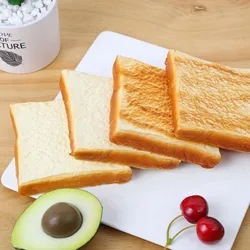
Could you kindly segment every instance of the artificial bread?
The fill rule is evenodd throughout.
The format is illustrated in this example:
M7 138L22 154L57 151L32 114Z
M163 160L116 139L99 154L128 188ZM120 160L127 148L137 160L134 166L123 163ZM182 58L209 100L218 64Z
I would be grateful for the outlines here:
M172 99L175 133L177 137L187 139L212 145L222 148L232 150L246 152L250 152L250 73L223 66L218 64L202 60L177 51L170 50L166 61L167 69L167 73L170 80L170 92Z
M26 196L49 191L58 188L73 187L73 188L105 184L126 182L130 180L132 173L130 167L112 164L106 164L95 162L80 161L69 155L70 151L70 144L68 134L67 119L64 105L62 99L57 101L19 104L14 104L10 106L10 110L16 137L15 155L18 184L18 189L19 193Z
M109 128L110 106L110 101L113 90L113 84L112 79L91 75L84 73L67 70L62 71L60 86L67 113L72 155L78 158L83 158L88 160L104 162L109 162L127 165L139 168L152 168L167 169L174 168L179 165L180 161L176 159L154 154L150 152L146 152L122 146L115 145L109 141Z
M113 67L114 90L111 102L110 136L110 140L116 144L129 146L137 149L150 151L159 154L176 158L183 161L198 164L205 168L209 168L213 167L220 162L221 156L218 148L202 144L176 138L173 131L174 129L172 115L172 110L170 97L168 93L168 78L165 70L154 67L133 59L121 56L118 56Z

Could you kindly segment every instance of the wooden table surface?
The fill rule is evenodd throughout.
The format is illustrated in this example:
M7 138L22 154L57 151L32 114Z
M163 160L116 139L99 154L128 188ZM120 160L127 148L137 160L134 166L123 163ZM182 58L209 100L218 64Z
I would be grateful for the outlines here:
M249 23L250 1L244 0L220 0L216 1L206 0L167 0L83 0L60 0L61 40L61 52L55 61L45 69L33 74L21 75L12 75L0 71L0 112L1 116L0 129L0 176L13 156L14 137L9 116L8 105L13 102L40 101L52 100L58 93L58 83L60 72L63 68L71 69L75 68L97 35L102 31L109 30L121 33L168 48L174 48L205 59L223 63L230 66L250 68L250 27ZM9 238L13 226L20 213L33 201L29 198L21 197L16 193L8 190L0 185L0 249L7 250L12 249ZM142 249L158 250L163 248L107 227L102 225L95 238L85 249L90 250L101 249L105 250ZM248 210L232 250L245 250L250 249L250 210ZM232 202L237 202L237 197L232 197Z

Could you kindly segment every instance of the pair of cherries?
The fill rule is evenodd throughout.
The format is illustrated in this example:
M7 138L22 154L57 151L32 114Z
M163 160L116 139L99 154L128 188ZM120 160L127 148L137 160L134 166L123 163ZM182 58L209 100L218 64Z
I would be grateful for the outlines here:
M193 195L185 198L181 203L180 207L182 214L173 219L170 223L167 230L167 241L166 245L164 249L168 249L167 248L179 234L188 229L196 227L196 232L198 237L200 241L207 244L211 244L215 243L219 241L223 238L224 234L224 228L220 222L214 218L207 216L209 211L208 204L206 200L201 196L197 195ZM170 228L173 223L182 216L189 222L196 225L189 226L185 228L180 231L172 238L169 237Z

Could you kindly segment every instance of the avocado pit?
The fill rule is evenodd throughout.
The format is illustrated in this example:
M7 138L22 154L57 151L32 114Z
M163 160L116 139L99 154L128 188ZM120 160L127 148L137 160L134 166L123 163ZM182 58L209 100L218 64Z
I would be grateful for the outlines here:
M78 209L74 206L68 203L63 202L59 202L51 206L44 214L42 218L42 227L44 232L48 235L55 238L64 238L69 237L76 233L80 228L83 222L83 218L82 215Z

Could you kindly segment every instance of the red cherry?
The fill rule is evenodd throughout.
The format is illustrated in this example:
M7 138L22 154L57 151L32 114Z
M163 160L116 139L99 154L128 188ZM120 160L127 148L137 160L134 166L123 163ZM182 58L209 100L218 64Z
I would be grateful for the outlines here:
M221 223L217 220L211 217L203 217L197 222L196 229L197 235L201 242L202 241L204 243L215 243L222 239L224 235L224 228Z
M194 195L192 196L187 197L181 202L180 207L183 214L183 215L188 222L195 224L201 218L208 215L208 205L205 199L201 196L197 195Z

